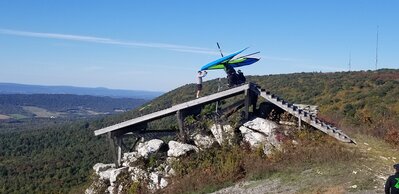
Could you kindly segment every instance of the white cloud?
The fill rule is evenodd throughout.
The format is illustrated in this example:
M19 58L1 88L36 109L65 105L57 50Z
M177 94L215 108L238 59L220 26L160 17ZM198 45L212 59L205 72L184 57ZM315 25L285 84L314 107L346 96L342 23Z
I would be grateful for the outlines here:
M148 43L129 41L125 41L107 38L88 36L75 35L65 34L50 33L36 32L22 31L7 29L0 29L0 34L5 34L10 35L30 37L44 38L53 39L67 40L84 42L88 42L104 44L117 45L127 46L142 47L155 48L171 50L181 52L199 53L212 54L217 53L216 50L212 49L197 47L182 45L171 44L157 43Z
M97 43L104 44L125 46L142 47L163 49L170 50L178 52L195 53L206 54L215 56L220 54L218 50L214 49L182 45L173 44L157 43L149 43L130 41L126 41L107 38L91 36L87 36L66 34L51 33L37 32L23 31L8 29L0 29L0 34L29 37L44 38L52 39L67 40L85 42ZM297 61L299 60L288 58L274 57L270 56L260 55L261 58L269 60L280 61Z

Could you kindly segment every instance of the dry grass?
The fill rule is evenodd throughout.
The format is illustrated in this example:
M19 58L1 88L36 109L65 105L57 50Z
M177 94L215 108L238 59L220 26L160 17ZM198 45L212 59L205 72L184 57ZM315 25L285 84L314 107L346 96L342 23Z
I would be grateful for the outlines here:
M384 139L388 142L398 147L399 147L399 129L395 129L391 128L392 129L389 129L385 135Z
M303 130L292 135L300 144L292 144L292 141L287 139L283 145L283 152L276 152L267 158L260 154L262 150L253 151L247 146L225 146L207 151L184 159L174 165L177 172L177 176L171 179L172 184L162 191L162 193L202 193L211 192L245 179L262 179L270 177L277 177L283 179L284 182L299 180L301 176L306 176L300 173L315 166L323 166L321 170L328 174L334 174L334 169L349 166L354 163L353 158L361 158L359 152L337 141L318 132L310 132Z
M331 187L317 191L315 193L319 194L323 193L321 194L341 194L345 193L345 189L341 186L334 186L332 187Z

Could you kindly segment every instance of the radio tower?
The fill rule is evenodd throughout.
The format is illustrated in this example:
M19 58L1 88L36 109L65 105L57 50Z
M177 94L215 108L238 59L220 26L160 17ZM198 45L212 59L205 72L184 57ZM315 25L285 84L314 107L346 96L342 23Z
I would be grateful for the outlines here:
M349 64L348 62L349 69L349 73L351 70L351 51L349 54Z
M379 27L377 24L377 28L376 43L376 53L375 66L375 70L377 70L378 66L378 50L379 36Z

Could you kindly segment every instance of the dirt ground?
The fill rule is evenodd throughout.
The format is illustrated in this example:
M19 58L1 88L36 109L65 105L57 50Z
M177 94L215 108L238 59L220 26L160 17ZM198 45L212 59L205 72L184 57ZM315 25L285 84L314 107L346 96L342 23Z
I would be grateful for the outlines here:
M288 178L283 175L268 178L263 180L243 181L227 188L222 189L212 194L227 194L280 193L332 193L336 194L345 193L365 194L384 193L384 185L388 176L394 173L393 164L399 163L399 150L395 148L379 139L368 136L356 135L357 145L349 145L362 153L362 158L354 159L353 166L335 166L330 168L325 166L317 166L299 173L290 175Z

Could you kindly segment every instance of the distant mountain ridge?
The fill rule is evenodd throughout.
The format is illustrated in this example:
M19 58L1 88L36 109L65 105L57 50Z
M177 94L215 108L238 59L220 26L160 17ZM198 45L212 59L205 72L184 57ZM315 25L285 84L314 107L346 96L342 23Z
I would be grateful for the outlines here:
M6 83L0 83L0 94L67 94L86 95L101 96L118 97L116 98L123 97L135 98L148 99L152 99L161 95L164 92L154 91L132 90L110 89L102 87L92 88L86 87L64 86L53 86L31 85L26 84Z
M10 121L19 120L25 118L70 118L68 119L84 118L97 115L114 114L131 110L149 101L144 99L128 98L114 98L106 96L74 95L76 94L0 94L0 120Z

